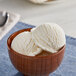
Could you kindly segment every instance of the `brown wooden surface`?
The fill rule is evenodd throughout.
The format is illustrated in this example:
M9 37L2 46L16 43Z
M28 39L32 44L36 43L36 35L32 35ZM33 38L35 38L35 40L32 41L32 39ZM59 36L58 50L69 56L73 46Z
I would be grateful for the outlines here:
M26 31L30 31L31 28L27 29L25 29L18 31L14 33L8 38L7 42L8 50L11 61L15 68L21 72L26 76L48 76L49 74L50 73L56 70L59 66L60 65L64 55L65 47L65 46L60 49L59 52L45 56L33 56L35 57L31 56L26 56L18 53L11 48L11 43L14 37L20 33Z

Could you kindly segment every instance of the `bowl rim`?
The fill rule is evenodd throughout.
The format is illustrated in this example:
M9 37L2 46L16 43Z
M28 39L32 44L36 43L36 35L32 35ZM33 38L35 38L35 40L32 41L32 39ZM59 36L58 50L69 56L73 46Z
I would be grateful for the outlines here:
M48 58L48 57L51 57L59 54L59 53L61 53L63 50L65 50L65 48L66 46L65 45L58 52L46 56L28 56L17 52L11 48L11 45L9 43L10 42L10 38L12 38L12 35L16 34L17 32L18 34L12 39L13 40L19 33L21 33L20 31L24 32L24 31L26 31L26 30L31 30L33 28L21 29L21 30L19 30L13 33L8 37L8 39L7 39L7 46L9 51L14 52L16 55L19 55L24 57L29 57L29 58ZM12 40L11 43L12 43ZM23 31L23 30L25 30ZM19 32L19 33L18 33Z

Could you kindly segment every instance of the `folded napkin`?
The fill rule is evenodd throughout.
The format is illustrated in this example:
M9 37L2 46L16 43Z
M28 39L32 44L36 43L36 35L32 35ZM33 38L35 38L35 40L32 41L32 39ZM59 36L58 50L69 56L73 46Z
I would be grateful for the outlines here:
M14 26L18 21L20 17L20 15L14 13L8 12L9 16L7 23L2 27L0 27L0 41L6 33L10 30L13 28L11 27L15 27ZM1 10L0 12L2 12Z
M14 28L8 33L4 36L2 40L0 40L0 76L24 76L22 74L15 69L11 62L9 58L7 47L7 40L10 35L14 32L19 30L22 29L31 28L35 27L33 26L19 22L18 22ZM76 38L71 38L73 37L66 36L66 41L67 41L66 45L66 49L63 61L62 62L58 69L54 72L49 75L52 76L76 76Z

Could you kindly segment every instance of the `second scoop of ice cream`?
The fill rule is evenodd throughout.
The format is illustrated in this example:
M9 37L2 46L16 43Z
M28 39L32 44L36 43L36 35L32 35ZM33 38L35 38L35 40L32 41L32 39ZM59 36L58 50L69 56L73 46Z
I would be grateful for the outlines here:
M65 34L62 28L58 25L54 23L45 23L47 24L43 24L31 30L32 34L32 37L35 42L36 45L42 48L42 49L50 52L53 53L57 52L61 47L65 45L66 41L65 36Z

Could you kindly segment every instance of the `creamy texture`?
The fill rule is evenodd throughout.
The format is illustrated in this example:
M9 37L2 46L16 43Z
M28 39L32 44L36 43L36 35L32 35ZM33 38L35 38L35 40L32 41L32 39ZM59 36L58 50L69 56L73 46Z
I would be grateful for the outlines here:
M23 32L19 34L18 34L13 40L11 45L12 49L19 53L23 54L24 55L30 56L34 56L38 54L42 51L42 49L35 45L34 40L33 42L31 32Z
M58 51L61 47L65 45L66 41L65 38L65 34L62 28L58 25L54 23L45 23L47 24L43 24L31 30L32 34L32 37L36 45L42 48L42 49L52 53L58 52Z
M46 2L48 0L29 0L34 3L39 3L40 4Z
M31 32L23 32L17 35L13 40L11 45L12 49L19 53L24 54L22 55L33 56L44 56L54 53L58 52L60 48L62 48L66 43L65 34L62 28L58 25L54 23L45 23L47 24L43 24L35 28L31 29Z

